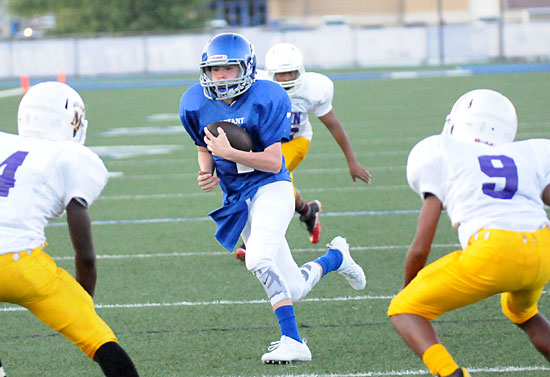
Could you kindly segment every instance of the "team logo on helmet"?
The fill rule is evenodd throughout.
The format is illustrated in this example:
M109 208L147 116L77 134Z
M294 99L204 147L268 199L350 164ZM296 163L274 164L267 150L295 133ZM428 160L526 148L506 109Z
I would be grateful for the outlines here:
M73 135L74 138L80 129L82 125L82 121L84 117L82 111L82 109L79 113L79 111L75 111L74 117L71 123L71 124L74 128Z

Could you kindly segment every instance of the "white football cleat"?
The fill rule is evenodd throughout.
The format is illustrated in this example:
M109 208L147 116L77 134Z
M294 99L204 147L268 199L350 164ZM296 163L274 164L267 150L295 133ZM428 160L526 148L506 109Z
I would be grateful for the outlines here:
M358 265L353 259L349 251L349 246L345 238L337 235L327 246L328 249L336 249L341 252L343 258L341 266L337 269L338 273L344 276L353 289L358 290L364 289L366 285L366 279L365 274L361 266Z
M264 364L287 364L293 361L311 361L311 353L306 343L306 339L303 339L303 344L289 337L283 335L279 341L272 342L268 349L269 352L262 355L261 359Z

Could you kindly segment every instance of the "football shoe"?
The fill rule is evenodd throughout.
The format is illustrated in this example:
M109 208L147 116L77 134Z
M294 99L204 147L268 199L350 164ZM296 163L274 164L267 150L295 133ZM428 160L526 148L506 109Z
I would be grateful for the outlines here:
M336 236L327 246L328 249L335 249L341 252L343 258L340 266L337 270L339 274L343 275L353 289L358 290L364 289L366 285L366 279L365 274L361 266L358 265L353 259L349 251L349 245L344 237Z
M235 251L235 258L243 262L245 262L246 251L244 243Z
M315 244L318 243L322 231L320 219L320 215L322 211L322 205L320 201L315 200L308 203L309 210L307 214L300 216L300 220L305 224L309 234L311 243Z
M268 352L262 355L261 359L264 364L287 364L296 361L310 361L312 357L309 349L307 345L307 340L303 338L303 344L289 337L283 335L279 341L272 342L268 348Z

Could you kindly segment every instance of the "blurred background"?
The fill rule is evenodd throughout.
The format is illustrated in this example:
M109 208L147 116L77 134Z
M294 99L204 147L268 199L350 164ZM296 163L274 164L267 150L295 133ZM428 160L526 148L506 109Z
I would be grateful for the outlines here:
M223 31L236 31L246 36L255 45L259 67L263 67L263 57L270 46L278 42L293 42L303 51L307 68L324 69L350 69L395 66L425 66L480 63L548 63L550 56L550 0L224 0L50 0L0 0L0 79L18 78L25 75L32 77L53 76L61 73L72 77L130 74L176 74L197 72L202 48L211 36Z

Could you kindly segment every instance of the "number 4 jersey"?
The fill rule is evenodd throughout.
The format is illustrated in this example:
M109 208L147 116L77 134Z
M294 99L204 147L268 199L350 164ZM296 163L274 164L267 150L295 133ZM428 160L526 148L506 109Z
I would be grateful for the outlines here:
M100 158L85 146L75 142L60 142L28 138L0 132L0 254L34 248L45 243L44 229L49 219L60 217L72 198L82 198L88 206L100 195L108 179L108 172Z
M493 146L479 143L461 141L451 136L435 135L420 141L410 152L407 164L407 177L410 187L422 196L426 193L431 193L440 199L453 225L458 231L461 246L465 248L470 237L481 228L533 232L549 224L542 200L542 192L550 182L550 140L534 139Z

